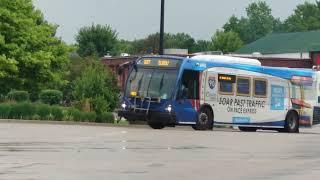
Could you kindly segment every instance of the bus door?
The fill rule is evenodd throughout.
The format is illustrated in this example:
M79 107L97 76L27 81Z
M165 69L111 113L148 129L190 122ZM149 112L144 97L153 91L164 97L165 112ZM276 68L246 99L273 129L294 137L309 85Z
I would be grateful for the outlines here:
M181 123L182 124L194 124L196 120L198 115L198 111L200 107L199 92L199 71L185 70L183 73L182 78L181 78L178 92L176 100L174 105L176 114L177 122Z

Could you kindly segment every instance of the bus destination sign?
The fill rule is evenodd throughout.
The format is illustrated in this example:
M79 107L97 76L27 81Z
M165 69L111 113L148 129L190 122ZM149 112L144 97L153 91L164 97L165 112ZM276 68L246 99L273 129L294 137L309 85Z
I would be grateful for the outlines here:
M171 68L177 68L179 64L179 60L173 59L165 59L149 58L150 59L146 58L144 59L142 59L136 64L149 67L154 67Z
M235 83L236 81L236 77L233 75L219 74L218 77L218 81L221 82L230 82Z

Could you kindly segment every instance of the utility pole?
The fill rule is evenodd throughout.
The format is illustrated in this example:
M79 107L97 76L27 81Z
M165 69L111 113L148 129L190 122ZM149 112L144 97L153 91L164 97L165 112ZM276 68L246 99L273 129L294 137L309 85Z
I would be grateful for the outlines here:
M159 48L159 55L163 55L164 53L164 14L165 4L165 0L161 0L161 12L160 27L160 33Z

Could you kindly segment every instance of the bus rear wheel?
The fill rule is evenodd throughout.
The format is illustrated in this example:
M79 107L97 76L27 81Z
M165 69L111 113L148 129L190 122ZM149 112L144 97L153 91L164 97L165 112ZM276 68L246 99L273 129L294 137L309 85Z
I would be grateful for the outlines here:
M288 113L286 117L285 123L285 127L284 127L283 131L289 133L299 133L299 117L297 113L293 111L292 111Z
M247 132L256 132L257 130L257 128L253 127L242 127L240 126L238 127L240 131Z
M192 126L194 128L192 129L199 130L203 130L201 131L208 130L212 130L213 128L213 114L211 110L209 108L205 107L203 108L202 108L198 116L198 118L196 124Z

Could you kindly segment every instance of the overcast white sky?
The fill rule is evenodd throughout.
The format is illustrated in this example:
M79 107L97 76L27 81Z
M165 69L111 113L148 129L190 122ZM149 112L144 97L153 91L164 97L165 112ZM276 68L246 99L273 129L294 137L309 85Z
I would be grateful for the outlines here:
M110 25L117 30L120 38L131 40L145 37L147 35L159 31L160 9L160 0L33 0L36 7L41 10L48 21L59 25L57 36L62 37L63 40L69 43L73 43L75 35L82 26L92 25L92 23L99 24L106 24ZM248 4L258 0L166 0L165 31L173 33L182 32L188 33L196 39L209 39L217 29L220 29L227 21L231 15L241 16L245 16L245 8ZM304 3L305 1L314 2L316 0L265 0L271 6L274 16L283 19L290 15L298 4Z

